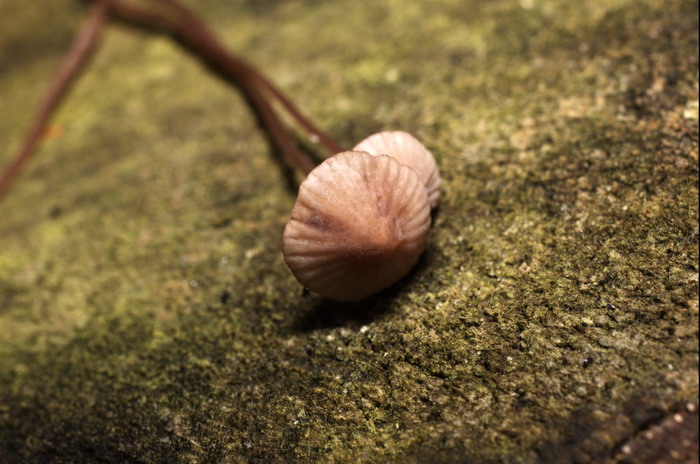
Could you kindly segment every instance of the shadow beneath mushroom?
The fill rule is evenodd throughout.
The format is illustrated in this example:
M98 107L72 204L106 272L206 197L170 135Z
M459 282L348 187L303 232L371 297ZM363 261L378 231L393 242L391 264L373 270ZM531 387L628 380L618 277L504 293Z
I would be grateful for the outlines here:
M343 303L325 299L319 301L309 310L296 320L292 328L292 332L307 333L327 329L351 326L361 326L371 322L381 314L386 312L386 306L368 301L378 298L376 297L361 302L351 303Z
M408 287L418 274L422 273L429 266L430 254L428 249L419 259L417 263L406 276L390 287L361 301L345 303L335 301L325 298L309 305L308 301L301 304L312 307L305 309L299 307L298 312L302 313L292 325L292 332L301 333L308 333L320 330L347 327L357 328L375 321L390 314L392 307L392 302L401 295L406 293Z
M431 210L431 227L434 227L440 215L440 213L441 209L439 204Z

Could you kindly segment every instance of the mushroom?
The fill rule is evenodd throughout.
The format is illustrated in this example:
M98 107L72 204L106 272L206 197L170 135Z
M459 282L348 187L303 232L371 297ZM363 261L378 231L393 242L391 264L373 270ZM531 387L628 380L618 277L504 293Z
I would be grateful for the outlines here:
M425 248L431 221L427 191L413 169L388 156L375 156L359 151L345 151L332 156L315 168L301 184L298 197L283 235L283 251L285 260L298 281L314 292L338 301L356 301L387 288L406 274L415 264Z
M336 142L316 126L265 76L242 59L228 52L207 25L177 0L162 0L151 7L135 5L123 0L93 0L87 25L80 31L39 108L35 120L9 165L0 175L0 199L23 165L30 157L59 101L95 46L99 33L109 16L115 15L129 22L167 33L208 65L228 82L240 88L254 107L273 142L290 165L309 175L301 185L299 196L283 235L283 250L286 261L297 279L312 290L333 299L345 301L359 300L390 286L411 269L425 248L431 221L430 209L438 203L440 178L432 154L415 138L404 132L382 132L367 138L352 151L339 152L314 169L312 159L301 151L276 111L282 109L313 139L333 153L342 150Z
M410 134L402 131L384 131L369 136L354 147L353 150L364 151L374 156L385 154L393 157L401 163L411 167L417 173L427 190L431 208L435 208L438 204L440 196L439 188L441 181L435 160L432 154L423 144Z

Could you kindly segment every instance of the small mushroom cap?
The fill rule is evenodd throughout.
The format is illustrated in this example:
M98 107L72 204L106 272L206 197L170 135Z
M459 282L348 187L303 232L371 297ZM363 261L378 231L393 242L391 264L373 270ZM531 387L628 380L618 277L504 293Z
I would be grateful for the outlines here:
M299 194L283 236L283 251L285 260L299 282L315 292L337 301L357 301L392 285L413 267L426 246L431 219L426 190L413 170L388 156L372 156L365 152L345 151L330 157L310 173L300 186Z
M374 156L385 154L393 157L399 161L415 170L427 190L431 208L435 208L438 204L440 196L439 188L441 181L435 160L432 154L423 144L410 134L402 131L384 131L372 135L362 141L352 149L367 152Z

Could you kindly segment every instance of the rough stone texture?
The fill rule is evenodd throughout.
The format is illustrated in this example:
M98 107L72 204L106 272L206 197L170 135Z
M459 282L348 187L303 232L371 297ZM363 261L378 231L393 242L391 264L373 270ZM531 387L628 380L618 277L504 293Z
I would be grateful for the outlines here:
M167 39L111 22L100 49L56 116L39 153L0 206L0 453L3 462L522 462L636 462L651 455L677 463L697 455L698 325L698 4L690 0L354 1L350 2L189 0L228 45L261 67L316 121L348 148L377 129L411 131L435 152L444 179L443 196L428 249L416 270L392 290L358 304L340 305L303 293L280 257L280 236L295 196L245 101ZM85 10L80 2L5 0L0 3L0 163L8 160Z

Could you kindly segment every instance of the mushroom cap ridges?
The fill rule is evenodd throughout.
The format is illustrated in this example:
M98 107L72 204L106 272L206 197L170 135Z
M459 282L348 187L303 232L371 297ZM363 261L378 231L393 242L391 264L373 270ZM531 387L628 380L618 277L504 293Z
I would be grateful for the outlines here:
M356 301L386 288L403 276L414 266L426 245L431 219L426 190L414 171L388 156L371 156L364 152L346 151L329 158L310 173L300 186L299 194L283 236L283 250L285 259L297 280L318 294L340 301Z
M433 209L438 205L440 194L439 188L441 180L435 160L432 154L423 144L410 134L402 131L385 131L371 135L355 146L352 150L365 151L374 156L385 154L394 157L401 163L409 166L415 170L428 192L428 199Z

